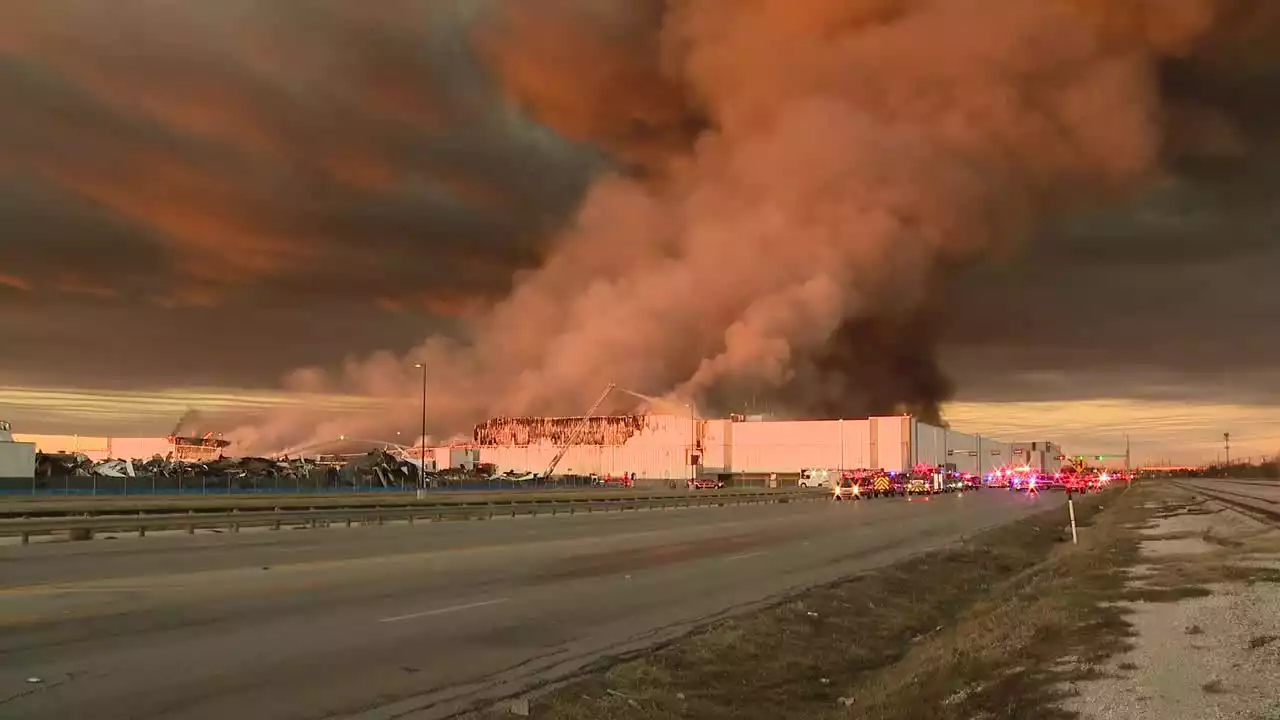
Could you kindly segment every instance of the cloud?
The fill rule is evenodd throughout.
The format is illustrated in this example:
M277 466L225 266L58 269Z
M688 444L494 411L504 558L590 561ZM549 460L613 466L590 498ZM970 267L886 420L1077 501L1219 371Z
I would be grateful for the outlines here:
M466 33L467 17L430 2L387 2L363 10L341 2L310 3L304 10L233 0L195 9L162 2L13 4L0 11L0 89L7 99L0 135L5 167L0 176L8 212L0 216L6 244L38 245L27 233L40 217L69 215L80 230L57 237L59 255L115 270L123 255L149 257L153 267L123 291L177 303L205 304L230 293L277 283L287 292L370 294L370 284L395 297L425 274L445 294L502 295L514 270L536 263L539 241L575 201L596 159L592 153L525 122L484 90L487 75L458 35ZM30 265L45 269L55 249L44 243ZM418 270L423 262L438 268L464 266L453 289L454 272Z
M667 3L663 0L626 2L583 0L547 0L536 3L506 2L499 5L494 14L478 25L475 35L479 48L496 72L507 97L567 137L600 144L629 165L660 174L669 158L686 150L707 123L688 98L688 89L672 68L664 66L662 33Z
M461 344L433 340L412 354L444 376L452 394L436 399L437 422L457 426L492 412L570 412L610 379L654 394L671 391L707 402L760 391L782 394L798 413L933 411L949 389L934 358L932 332L924 331L940 297L930 290L950 267L1014 248L1025 238L1082 209L1126 202L1160 177L1169 148L1161 64L1194 51L1216 28L1218 8L1187 1L1165 16L1127 14L1116 21L1105 7L1087 6L1078 13L1058 3L894 2L745 2L729 14L717 3L691 0L667 3L554 3L545 15L509 3L488 38L487 52L511 99L569 137L590 139L658 173L600 180L586 197L575 225L555 242L546 262L489 313L471 323ZM407 395L407 373L380 355L373 363L346 366L340 382ZM700 130L695 139L673 131L692 118Z
M598 150L560 138L502 103L467 41L472 15L450 5L398 0L361 7L327 0L296 8L236 0L196 8L151 0L118 4L65 0L49 3L7 3L0 10L0 191L0 326L7 348L0 379L13 382L114 388L192 384L271 386L292 367L340 362L346 355L381 348L409 349L424 332L450 328L449 315L467 315L507 293L515 273L538 264L548 232L559 226L601 161Z
M457 396L438 399L441 422L494 412L580 411L608 380L647 392L684 391L713 406L762 391L793 398L798 411L844 413L901 407L925 412L955 388L963 400L1032 396L1140 392L1134 379L1200 381L1233 367L1251 371L1234 395L1270 386L1254 369L1276 359L1266 269L1274 266L1280 18L1274 4L1224 0L1023 2L795 2L744 0L732 15L707 0L621 0L311 2L304 8L234 0L192 7L156 0L125 2L12 2L0 9L0 230L0 333L14 348L0 367L0 382L101 387L272 386L290 368L335 367L336 373L303 373L325 390L384 396L394 407L416 381L403 366L423 356ZM279 426L304 433L310 418L292 405ZM1079 379L1075 391L1044 379L1063 371ZM395 411L360 420L396 424Z

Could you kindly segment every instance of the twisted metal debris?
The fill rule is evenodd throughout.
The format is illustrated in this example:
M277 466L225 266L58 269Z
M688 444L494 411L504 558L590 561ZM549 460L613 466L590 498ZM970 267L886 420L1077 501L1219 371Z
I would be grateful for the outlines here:
M473 434L474 443L483 446L501 446L564 445L572 443L579 445L622 446L646 427L647 416L641 415L624 415L626 416L560 417L551 418L529 417L516 418L504 417L495 418L476 425Z

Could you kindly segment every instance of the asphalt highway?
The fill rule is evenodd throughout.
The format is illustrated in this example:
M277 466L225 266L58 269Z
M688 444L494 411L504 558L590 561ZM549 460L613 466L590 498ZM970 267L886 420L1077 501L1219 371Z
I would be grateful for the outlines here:
M911 501L896 498L848 503L820 502L245 534L110 540L0 548L0 718L244 720L436 718L514 694L596 662L671 638L714 618L760 606L801 588L837 579L948 543L980 530L1064 503L1061 492L1032 498L997 490Z

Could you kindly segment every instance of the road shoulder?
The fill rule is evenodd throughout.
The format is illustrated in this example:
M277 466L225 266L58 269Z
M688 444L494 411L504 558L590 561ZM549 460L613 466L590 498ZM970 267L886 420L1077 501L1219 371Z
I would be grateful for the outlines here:
M1039 634L1051 627L1073 625L1086 609L1036 609L1043 617L1021 613L1017 607L1033 601L1047 582L1061 582L1071 574L1066 559L1089 557L1082 563L1101 575L1108 573L1096 563L1098 553L1115 571L1117 587L1125 558L1083 539L1080 547L1071 548L1065 507L976 535L960 544L800 594L776 607L716 624L675 643L634 658L615 658L592 674L533 698L526 710L524 699L515 702L517 714L563 719L801 717L974 718L987 707L1001 707L1004 717L1041 717L1016 710L1048 707L1063 695L1038 671L1039 661L1050 653ZM1116 492L1077 499L1076 508L1085 538L1110 512L1099 512L1122 497ZM1109 630L1124 629L1118 615L1078 639L1082 645ZM1017 708L1007 708L1010 697L1026 698ZM514 706L504 705L494 715L509 714Z
M1074 546L1061 509L981 534L962 545L926 555L800 595L780 606L716 625L652 653L619 662L532 700L529 715L560 720L665 718L870 717L906 720L923 717L963 720L1010 718L1280 719L1274 688L1280 687L1280 529L1174 485L1150 483L1076 500L1080 544ZM523 699L514 706L520 715L526 711Z

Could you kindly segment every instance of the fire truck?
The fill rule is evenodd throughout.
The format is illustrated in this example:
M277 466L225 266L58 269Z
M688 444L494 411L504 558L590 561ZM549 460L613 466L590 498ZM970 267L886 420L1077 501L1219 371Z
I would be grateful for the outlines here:
M896 491L894 487L891 479L887 473L881 471L874 474L871 478L869 496L874 497L887 497L895 495Z

